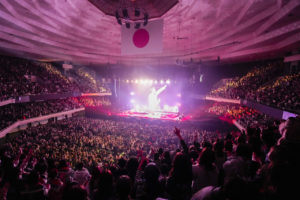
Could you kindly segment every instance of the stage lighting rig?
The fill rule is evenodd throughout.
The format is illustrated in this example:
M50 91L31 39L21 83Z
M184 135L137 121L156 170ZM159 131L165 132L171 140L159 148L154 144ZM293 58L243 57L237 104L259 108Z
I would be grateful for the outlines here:
M143 25L146 26L148 23L149 16L148 13L144 13L144 21Z
M134 13L135 17L139 17L140 15L140 10L136 8L134 11L135 15Z
M123 8L125 9L122 9L123 18L128 19L129 19L129 16L127 8Z
M135 29L139 29L141 25L138 21L136 24L135 22Z
M140 28L147 25L150 19L156 19L161 17L171 9L179 3L179 0L159 0L159 2L153 3L155 2L150 0L146 1L134 0L87 0L92 4L104 14L110 16L115 16L116 20L118 24L126 26L126 22L129 22L131 28L136 27L135 25L138 21L140 24Z
M115 11L115 16L118 24L123 25L121 24L125 24L126 28L130 28L132 24L135 29L139 29L142 25L145 26L148 24L149 15L147 11L142 7L138 7L144 5L142 4L136 4L132 2L130 3L125 0L121 1L120 0L120 5Z

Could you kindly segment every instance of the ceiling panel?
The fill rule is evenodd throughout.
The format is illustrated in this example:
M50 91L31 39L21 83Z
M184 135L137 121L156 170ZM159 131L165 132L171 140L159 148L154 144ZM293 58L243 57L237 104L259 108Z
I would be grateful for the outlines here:
M300 0L180 0L176 1L166 0L155 1L151 0L129 0L141 7L145 7L150 12L159 13L164 20L163 37L163 52L159 54L132 56L121 56L121 28L114 16L115 9L119 4L121 0L95 0L99 5L103 5L102 11L88 0L35 0L31 1L21 0L0 0L0 52L7 52L14 55L49 60L64 60L77 63L90 63L94 64L119 63L130 65L157 64L173 64L181 60L192 60L196 61L220 58L226 60L240 59L255 55L273 55L272 52L276 52L289 51L299 48L299 38L292 33L300 29Z

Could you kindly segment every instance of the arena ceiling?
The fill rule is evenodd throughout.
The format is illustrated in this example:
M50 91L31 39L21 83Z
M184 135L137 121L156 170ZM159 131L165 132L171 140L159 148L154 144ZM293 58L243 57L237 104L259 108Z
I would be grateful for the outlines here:
M75 63L92 64L117 64L134 65L157 64L178 64L190 62L194 63L215 60L225 61L229 60L236 61L242 59L251 59L262 56L280 55L284 52L299 49L300 33L300 0L178 0L177 4L173 5L168 9L162 6L157 8L167 10L161 12L164 20L163 37L163 53L159 54L134 56L121 56L121 29L114 16L106 15L88 0L0 0L0 49L2 53L40 60L57 61L70 61ZM153 3L154 0L129 0L134 2L143 1L145 5Z

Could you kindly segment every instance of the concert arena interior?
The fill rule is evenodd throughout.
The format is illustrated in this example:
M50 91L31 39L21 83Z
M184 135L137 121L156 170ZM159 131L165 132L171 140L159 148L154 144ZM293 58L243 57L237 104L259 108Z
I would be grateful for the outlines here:
M280 200L299 199L300 157L300 0L68 0L0 0L0 200L7 200Z

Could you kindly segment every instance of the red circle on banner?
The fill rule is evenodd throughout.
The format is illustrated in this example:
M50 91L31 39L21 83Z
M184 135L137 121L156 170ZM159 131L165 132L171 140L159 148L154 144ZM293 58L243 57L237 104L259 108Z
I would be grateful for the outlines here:
M150 36L149 35L148 31L144 29L140 29L136 30L133 36L133 42L136 47L141 48L145 47L148 44Z

